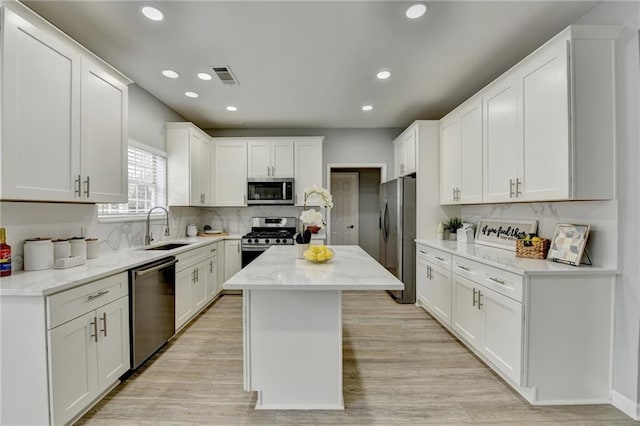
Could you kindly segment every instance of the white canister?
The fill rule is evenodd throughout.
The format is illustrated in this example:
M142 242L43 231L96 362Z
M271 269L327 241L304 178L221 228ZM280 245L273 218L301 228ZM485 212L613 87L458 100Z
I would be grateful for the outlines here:
M38 238L34 239L25 240L24 247L24 271L33 271L51 269L53 266L54 257L53 252L53 244L50 238Z
M86 241L86 255L87 259L94 259L98 257L98 239L96 238L88 238L84 241Z
M71 247L71 257L81 257L86 258L87 252L87 246L86 242L84 238L76 237L69 240Z
M54 254L54 261L63 258L67 258L71 256L71 247L69 241L65 239L53 240Z

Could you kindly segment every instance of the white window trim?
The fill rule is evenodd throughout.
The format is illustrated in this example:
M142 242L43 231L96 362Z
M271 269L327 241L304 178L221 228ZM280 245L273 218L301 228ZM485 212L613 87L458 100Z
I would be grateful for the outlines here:
M102 216L96 211L97 221L99 223L111 223L134 222L146 221L147 217L147 214L115 214L106 216ZM165 152L156 148L129 138L128 145L149 152L154 155L166 158L168 158L168 154ZM154 212L150 217L151 222L166 220L166 215L162 212ZM161 206L164 207L169 211L169 206ZM96 210L98 209L98 205L96 203Z

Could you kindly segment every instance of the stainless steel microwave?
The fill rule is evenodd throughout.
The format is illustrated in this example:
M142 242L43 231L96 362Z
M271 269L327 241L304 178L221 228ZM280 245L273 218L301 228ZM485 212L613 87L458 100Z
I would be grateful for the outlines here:
M248 178L247 204L252 205L271 205L275 204L286 205L294 205L294 178Z

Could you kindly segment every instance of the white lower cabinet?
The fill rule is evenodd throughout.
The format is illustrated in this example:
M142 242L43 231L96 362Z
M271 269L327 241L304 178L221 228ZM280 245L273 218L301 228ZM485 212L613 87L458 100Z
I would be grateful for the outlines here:
M420 246L418 246L417 253L416 288L416 296L417 304L424 307L446 325L451 325L451 272L445 267L450 261L450 256L433 249ZM437 264L426 259L433 259L440 263Z
M176 332L186 324L221 292L220 264L219 253L225 242L221 241L177 255L178 260L176 272L175 293L175 326Z
M111 388L130 367L129 324L129 300L127 294L127 274L123 273L93 283L51 296L48 302L50 307L48 339L50 370L49 368L51 421L55 425L67 423L83 412L89 405L105 392ZM92 310L75 317L78 311L83 305ZM96 301L104 303L96 308Z
M521 385L522 333L522 304L463 277L453 274L453 298L452 327L465 341L483 354L516 384Z
M225 281L227 280L237 273L242 268L241 247L241 240L225 240L225 258L224 277Z

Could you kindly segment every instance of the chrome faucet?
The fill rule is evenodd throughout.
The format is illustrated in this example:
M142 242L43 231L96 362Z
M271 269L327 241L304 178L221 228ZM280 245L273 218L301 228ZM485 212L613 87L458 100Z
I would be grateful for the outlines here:
M150 230L150 217L152 212L156 209L161 209L165 211L166 217L166 226L164 236L170 236L169 223L169 212L163 207L159 206L155 206L148 211L146 222L146 232L144 245L150 245L151 241L154 241L153 236Z

